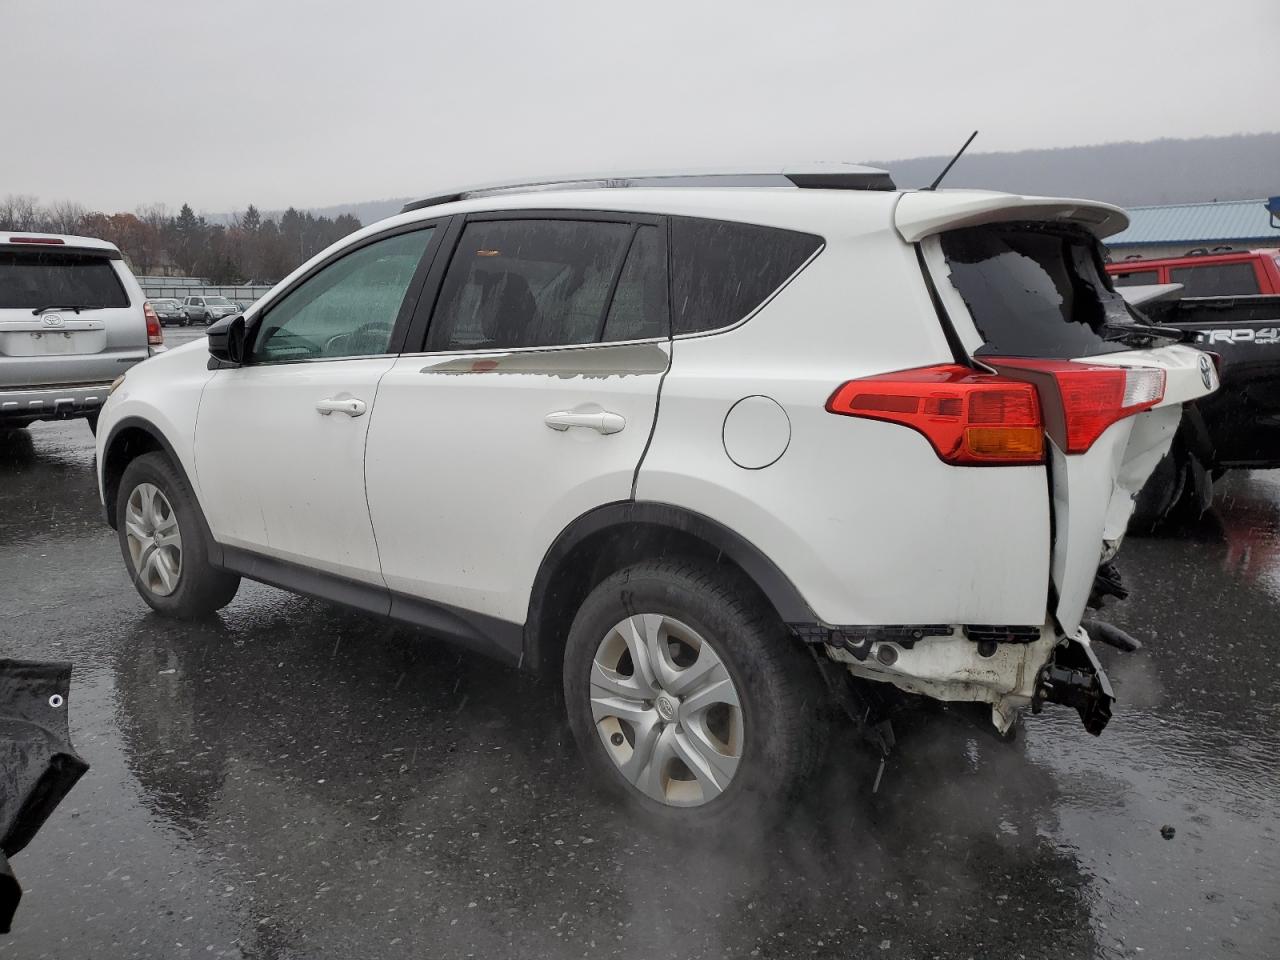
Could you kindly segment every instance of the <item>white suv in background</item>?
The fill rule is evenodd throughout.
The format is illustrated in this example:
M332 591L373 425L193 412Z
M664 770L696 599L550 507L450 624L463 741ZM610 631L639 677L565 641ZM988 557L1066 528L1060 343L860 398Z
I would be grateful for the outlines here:
M826 704L842 703L858 725L875 729L918 697L978 705L1003 733L1027 705L1070 703L1096 734L1110 717L1111 692L1082 625L1099 570L1117 552L1137 490L1171 444L1183 404L1216 387L1209 356L1146 324L1109 286L1097 240L1126 226L1124 212L1105 204L971 191L898 192L883 171L841 167L779 174L618 178L473 190L425 200L336 244L294 272L247 312L130 373L107 401L97 447L102 498L139 594L162 614L204 616L231 602L243 576L413 624L526 669L560 672L570 724L591 769L639 809L686 824L728 821L788 794L814 766Z

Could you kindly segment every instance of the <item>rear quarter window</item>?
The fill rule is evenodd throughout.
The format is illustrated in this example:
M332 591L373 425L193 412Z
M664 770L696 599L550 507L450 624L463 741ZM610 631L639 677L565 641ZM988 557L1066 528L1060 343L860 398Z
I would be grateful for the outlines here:
M730 326L745 318L770 297L822 246L823 239L814 235L771 227L696 218L672 217L670 221L669 247L672 300L672 334L677 335L703 332Z
M34 309L50 306L78 306L108 308L129 307L129 299L110 261L105 257L64 252L0 250L0 308L21 308Z

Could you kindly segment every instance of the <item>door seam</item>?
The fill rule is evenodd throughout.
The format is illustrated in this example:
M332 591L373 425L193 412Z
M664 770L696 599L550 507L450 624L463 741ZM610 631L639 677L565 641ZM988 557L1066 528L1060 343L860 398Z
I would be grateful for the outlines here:
M369 498L367 449L370 435L372 431L372 422L377 410L376 400L383 379L394 369L400 358L399 355L393 359L393 363L381 374L375 384L374 393L368 414L369 418L362 447L362 476L364 500L366 505L366 512L375 548L379 577L384 589L389 590L385 577L376 527Z
M639 473L651 446L657 428L660 411L661 399L665 380L671 369L674 361L674 340L668 340L669 349L668 362L659 379L655 399L655 405L649 433L633 473L630 495L632 501L636 500L637 494Z

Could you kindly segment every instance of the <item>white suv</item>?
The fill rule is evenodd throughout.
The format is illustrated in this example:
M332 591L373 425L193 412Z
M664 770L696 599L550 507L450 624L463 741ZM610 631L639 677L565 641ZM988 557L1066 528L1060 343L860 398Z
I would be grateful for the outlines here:
M1002 734L1025 706L1067 702L1096 734L1108 720L1112 695L1082 624L1100 569L1117 551L1137 490L1171 444L1183 403L1214 390L1217 375L1207 355L1146 324L1109 286L1096 239L1125 227L1124 212L1105 204L970 191L899 192L879 170L843 168L782 174L621 178L473 190L425 200L336 244L291 274L244 315L216 323L209 336L132 370L107 401L97 446L102 497L139 593L157 611L182 618L208 614L231 601L243 576L406 622L526 669L560 671L570 724L590 767L639 808L688 824L735 817L787 794L816 762L825 707L838 702L869 731L920 697L979 705Z

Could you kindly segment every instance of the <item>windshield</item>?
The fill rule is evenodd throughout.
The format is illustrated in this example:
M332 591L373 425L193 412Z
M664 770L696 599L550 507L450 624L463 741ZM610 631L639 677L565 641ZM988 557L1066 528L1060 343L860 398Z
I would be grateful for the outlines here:
M1033 225L1004 224L951 231L940 237L952 284L961 295L985 343L975 355L1070 359L1129 349L1125 345L1105 339L1104 325L1132 323L1133 318L1124 302L1105 281L1097 242L1084 232Z
M231 301L222 297L206 297L205 301L207 305L224 306L232 306Z
M109 260L104 257L64 252L0 250L0 308L17 308L34 309L51 306L112 307L128 307L129 300Z

